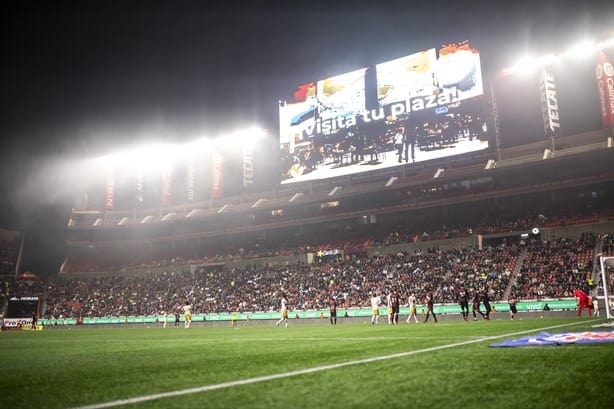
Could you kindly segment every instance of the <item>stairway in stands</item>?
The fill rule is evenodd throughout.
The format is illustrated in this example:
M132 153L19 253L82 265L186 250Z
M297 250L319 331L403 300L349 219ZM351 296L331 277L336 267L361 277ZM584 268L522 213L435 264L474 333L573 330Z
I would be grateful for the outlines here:
M524 248L521 253L516 260L516 264L509 283L504 293L503 300L508 300L513 287L516 283L519 274L527 255L527 250L528 249Z

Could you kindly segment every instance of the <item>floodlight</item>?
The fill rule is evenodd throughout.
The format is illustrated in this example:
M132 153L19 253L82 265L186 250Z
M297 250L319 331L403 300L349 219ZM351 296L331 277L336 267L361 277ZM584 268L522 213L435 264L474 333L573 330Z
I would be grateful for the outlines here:
M591 56L595 51L595 43L589 40L585 40L576 44L569 49L563 53L563 56L570 58L579 59L585 58Z
M95 159L95 161L101 168L106 169L112 168L117 164L119 160L119 156L116 154L109 154Z
M614 48L614 38L610 38L610 39L604 41L597 44L597 48L600 50L603 50L609 48Z
M182 145L181 149L184 155L188 157L196 156L198 154L206 153L210 151L212 146L211 140L203 137L201 138L183 145Z
M516 64L506 70L507 72L512 74L527 75L534 71L539 66L539 60L533 57L526 56L519 59Z
M231 133L227 135L222 135L215 139L221 144L226 145L239 146L241 147L254 145L257 141L263 137L266 133L263 129L255 126L254 126Z
M539 66L543 66L552 64L558 61L558 57L552 54L548 54L541 57L537 60L537 65Z
M132 165L141 173L145 173L167 169L175 159L179 151L179 146L172 144L154 144L137 149L131 152L127 156L127 158Z

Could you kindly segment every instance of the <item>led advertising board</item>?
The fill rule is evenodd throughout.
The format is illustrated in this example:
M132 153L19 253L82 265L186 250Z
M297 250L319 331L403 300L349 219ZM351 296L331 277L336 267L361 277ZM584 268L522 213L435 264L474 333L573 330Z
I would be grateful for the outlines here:
M479 52L466 42L426 50L393 60L320 81L299 86L290 101L280 101L281 183L287 183L321 179L412 163L488 149L487 126L483 109L483 85Z

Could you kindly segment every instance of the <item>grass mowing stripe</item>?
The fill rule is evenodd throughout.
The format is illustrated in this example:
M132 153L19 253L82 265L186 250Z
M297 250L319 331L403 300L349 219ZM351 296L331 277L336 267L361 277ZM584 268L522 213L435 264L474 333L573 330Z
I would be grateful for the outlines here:
M184 389L168 392L147 395L76 407L71 409L102 409L128 405L166 398L193 394L226 388L274 380L324 371L392 359L405 357L418 354L457 347L501 338L521 335L559 328L585 324L588 322L597 321L595 318L591 320L583 320L579 322L569 323L499 335L483 337L460 342L393 354L327 365L281 373L216 384Z

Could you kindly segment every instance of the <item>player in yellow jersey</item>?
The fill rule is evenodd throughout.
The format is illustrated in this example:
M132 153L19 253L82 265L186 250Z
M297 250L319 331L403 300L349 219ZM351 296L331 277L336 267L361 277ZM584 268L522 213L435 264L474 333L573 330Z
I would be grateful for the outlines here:
M285 327L288 327L288 315L287 304L287 300L284 294L282 292L280 303L280 308L281 318L276 322L276 326L280 326L281 322L285 322Z
M184 328L190 328L192 318L191 315L192 311L192 307L187 300L185 304L182 308L182 309L184 313Z

